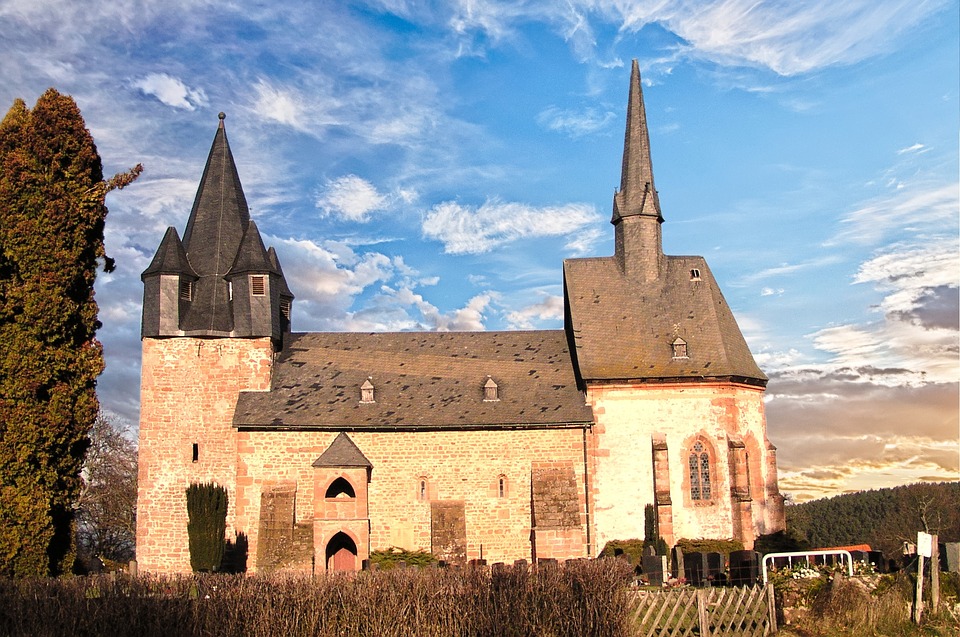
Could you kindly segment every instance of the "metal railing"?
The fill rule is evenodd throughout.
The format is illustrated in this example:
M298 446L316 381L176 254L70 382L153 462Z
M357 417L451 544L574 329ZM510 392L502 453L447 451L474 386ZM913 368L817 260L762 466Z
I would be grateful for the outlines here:
M840 556L841 565L845 560L849 576L853 577L853 559L849 550L837 549L835 550L824 550L772 553L765 555L762 564L762 576L764 585L768 582L768 560L771 562L778 558L787 558L789 567L792 568L794 559L804 558L806 564L810 566L810 556Z

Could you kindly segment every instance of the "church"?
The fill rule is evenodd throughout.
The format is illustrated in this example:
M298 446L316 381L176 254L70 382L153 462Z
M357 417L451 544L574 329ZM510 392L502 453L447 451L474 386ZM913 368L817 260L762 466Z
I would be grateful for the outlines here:
M784 529L783 498L778 490L776 450L767 437L763 397L767 379L755 361L704 258L663 255L660 205L654 179L639 67L632 62L621 179L612 207L614 256L568 259L561 264L565 312L563 330L487 332L299 333L291 331L295 295L286 282L277 252L266 247L250 214L221 117L183 236L171 226L143 275L142 358L136 553L140 571L163 573L190 572L185 489L192 483L215 482L228 490L227 540L244 542L250 572L359 570L372 551L396 548L428 551L449 564L596 557L608 541L644 538L645 508L652 505L658 533L671 547L681 538L738 539L749 549L758 536Z

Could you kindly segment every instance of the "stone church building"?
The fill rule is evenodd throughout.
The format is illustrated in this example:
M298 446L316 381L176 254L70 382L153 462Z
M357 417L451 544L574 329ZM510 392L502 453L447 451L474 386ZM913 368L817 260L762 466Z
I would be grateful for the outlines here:
M563 266L565 317L563 330L450 333L298 333L290 331L294 300L275 250L266 248L250 215L221 118L183 237L169 227L142 279L144 284L137 557L142 571L174 573L190 571L185 490L189 483L215 481L228 491L227 539L246 536L249 570L358 570L371 551L393 547L427 550L449 562L595 557L609 540L644 537L644 506L653 504L660 535L672 546L679 538L737 538L749 548L757 536L784 528L783 500L778 489L775 447L767 440L763 398L767 378L758 367L704 258L662 254L662 216L654 180L639 69L632 63L621 185L613 200L614 256L565 260Z

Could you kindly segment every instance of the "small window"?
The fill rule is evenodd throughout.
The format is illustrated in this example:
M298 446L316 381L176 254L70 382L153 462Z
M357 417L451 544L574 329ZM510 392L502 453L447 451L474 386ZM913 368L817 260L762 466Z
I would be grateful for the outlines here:
M673 350L673 358L688 358L687 343L681 338L677 337L671 345Z
M704 445L701 441L696 441L688 458L688 465L690 481L690 492L692 500L710 500L712 496L710 462L710 457Z
M374 390L374 386L371 382L372 378L368 377L361 386L361 394L360 403L375 403Z
M251 294L254 296L265 296L265 291L266 285L265 276L261 275L253 275L250 277L251 289Z
M233 299L233 288L232 281L227 281L228 285L227 289L228 293L228 301L232 301Z
M186 280L181 278L179 288L179 296L181 300L192 301L194 281Z
M198 462L199 456L199 447L198 443L192 443L192 462L194 463Z
M421 501L428 501L428 494L427 481L425 477L421 477L418 482L417 499Z
M486 402L490 402L499 401L499 388L495 381L488 375L485 385L484 383L484 396L483 400Z
M701 279L701 274L699 269L694 268L690 270L690 280L693 281L700 281Z
M506 498L506 478L503 474L498 477L498 498Z

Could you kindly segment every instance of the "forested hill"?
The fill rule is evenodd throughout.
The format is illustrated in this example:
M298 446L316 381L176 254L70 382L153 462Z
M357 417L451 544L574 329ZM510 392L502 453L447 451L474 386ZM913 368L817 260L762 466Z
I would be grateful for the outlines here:
M960 483L924 483L852 493L786 507L788 534L804 543L803 549L868 544L875 550L882 550L888 559L899 555L904 541L915 542L918 530L938 534L941 542L960 542Z

